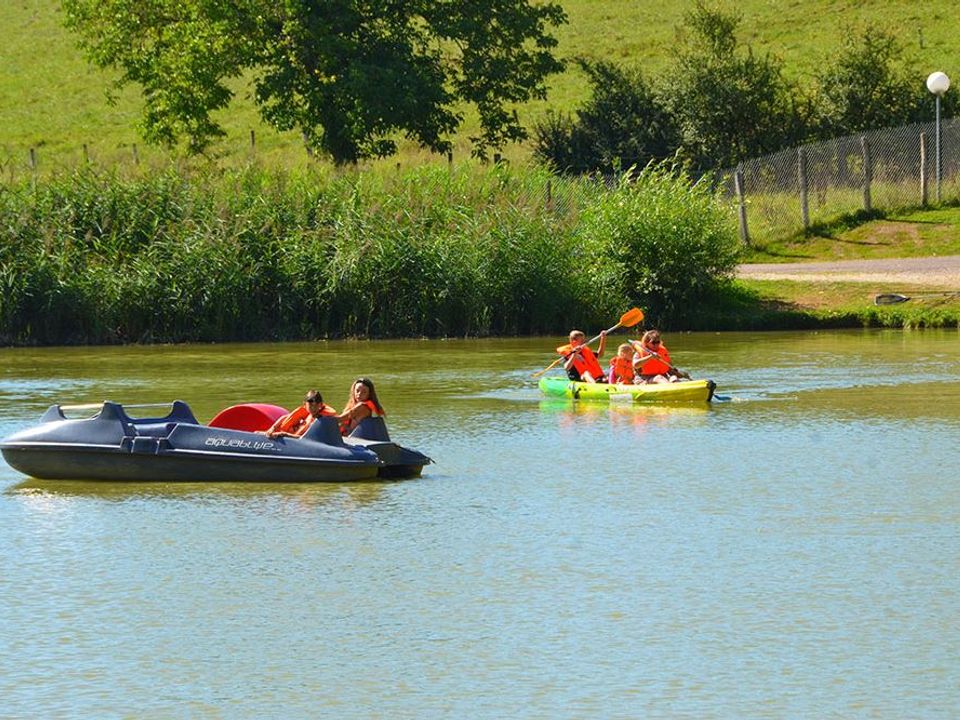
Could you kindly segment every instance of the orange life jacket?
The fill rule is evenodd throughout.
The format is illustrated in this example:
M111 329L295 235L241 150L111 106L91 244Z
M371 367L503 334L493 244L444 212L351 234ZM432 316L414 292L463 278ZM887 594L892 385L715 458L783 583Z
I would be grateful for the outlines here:
M618 355L611 359L610 364L610 382L616 383L620 382L631 383L635 380L635 371L632 363L632 359L624 359Z
M651 357L648 361L644 362L638 371L642 376L663 375L669 374L671 365L669 353L665 345L661 343L655 351L659 357ZM652 352L654 352L645 346L641 346L642 352L634 356L636 359Z
M596 380L602 379L605 375L594 352L590 348L584 347L582 351L577 354L574 360L573 365L582 378L587 371L592 377Z
M360 423L349 416L340 420L340 430L342 435L349 435L357 426ZM380 408L371 400L366 400L359 404L366 406L370 411L370 417L380 417L385 415L385 412Z
M310 426L314 422L315 418L305 407L301 406L290 413L278 419L271 427L268 432L284 432L299 436L303 435ZM325 404L321 404L321 415L335 415L336 413L333 408Z
M589 347L583 345L577 347L581 349L576 355L573 362L573 367L582 379L585 372L589 372L595 380L599 380L605 377L603 370L599 363L595 354ZM570 344L556 348L557 352L567 358L574 352L574 348Z

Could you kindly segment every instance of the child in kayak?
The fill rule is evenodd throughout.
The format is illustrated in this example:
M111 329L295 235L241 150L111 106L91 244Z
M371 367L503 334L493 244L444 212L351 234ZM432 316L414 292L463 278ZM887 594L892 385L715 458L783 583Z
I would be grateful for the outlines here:
M633 364L634 347L628 343L624 343L619 346L617 355L611 359L610 366L608 373L608 383L620 383L633 384L635 380L636 376Z
M579 330L572 330L569 335L569 344L557 348L557 352L565 358L564 367L570 379L589 383L606 382L607 377L598 361L598 357L602 355L605 347L606 331L600 333L600 342L596 354L586 345L586 334Z

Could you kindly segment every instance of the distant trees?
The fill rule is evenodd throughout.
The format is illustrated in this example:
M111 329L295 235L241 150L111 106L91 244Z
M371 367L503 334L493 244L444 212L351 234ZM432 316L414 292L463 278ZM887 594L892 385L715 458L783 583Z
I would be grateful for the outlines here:
M563 68L552 52L557 43L548 31L567 20L559 3L524 0L415 0L372 2L349 0L62 0L67 26L77 32L92 63L120 70L120 83L140 84L145 102L142 129L147 140L172 145L185 138L189 151L200 152L224 132L213 115L227 107L233 96L227 81L243 76L253 78L254 98L264 120L280 130L300 129L309 148L328 153L337 164L395 152L397 135L405 135L431 150L443 152L450 147L449 135L460 126L464 106L477 109L480 132L472 139L475 153L482 156L506 143L527 137L511 105L545 96L544 78Z
M820 134L825 136L844 135L859 131L917 121L929 112L929 99L923 85L923 76L905 56L903 47L893 34L878 27L870 26L856 34L848 34L836 58L828 62L817 78L818 90L817 110Z
M641 73L619 67L610 62L579 60L579 65L586 74L593 88L593 94L584 107L576 111L575 118L549 111L546 119L535 128L535 155L569 172L580 173L595 170L610 172L636 165L642 167L652 160L664 159L673 154L679 142L677 126Z
M772 55L759 56L736 39L741 16L697 0L678 31L676 62L665 75L647 82L638 71L581 60L594 94L573 117L550 116L534 128L535 152L563 172L606 171L615 166L645 165L649 160L677 155L695 170L731 166L742 160L813 140L923 120L929 116L931 101L922 81L924 77L893 33L873 25L848 33L839 54L825 61L812 86L805 87L785 76L782 60ZM954 98L946 98L944 113L952 112Z

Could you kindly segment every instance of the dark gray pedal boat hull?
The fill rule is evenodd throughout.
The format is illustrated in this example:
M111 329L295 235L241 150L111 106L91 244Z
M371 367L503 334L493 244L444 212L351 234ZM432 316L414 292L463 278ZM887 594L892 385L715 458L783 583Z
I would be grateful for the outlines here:
M48 409L38 426L17 433L0 443L4 460L15 469L34 478L64 480L232 482L340 482L376 479L386 467L374 449L365 447L362 440L344 443L332 418L318 420L301 439L271 439L256 433L200 425L184 402L176 401L170 414L162 418L132 419L120 405L107 402L95 417L84 419L66 419L57 405Z

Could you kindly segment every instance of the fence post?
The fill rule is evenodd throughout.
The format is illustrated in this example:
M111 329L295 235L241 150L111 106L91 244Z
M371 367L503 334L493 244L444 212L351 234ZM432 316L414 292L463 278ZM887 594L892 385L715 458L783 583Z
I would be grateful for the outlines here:
M82 147L83 153L83 159L85 164L89 164L90 160L88 146L85 142Z
M256 146L255 131L254 129L250 129L249 133L251 149L255 149Z
M741 240L745 245L749 245L749 234L748 230L743 169L743 163L739 163L734 175L735 190L738 200L739 227Z
M925 132L920 132L919 136L920 144L920 198L921 206L925 207L928 203L927 167L926 136Z
M801 213L804 231L808 231L810 226L808 200L807 166L805 149L801 146L798 150L798 180L800 192Z
M135 165L139 165L139 159L137 145L135 142L132 146L132 152L133 160Z
M37 168L37 154L35 148L31 147L29 150L30 167L33 172L36 172Z
M447 155L447 159L448 165L452 166L453 162L453 152L448 150Z
M870 149L869 144L865 136L861 136L860 140L863 160L863 198L864 210L868 213L872 211L871 192L871 187L872 173Z

